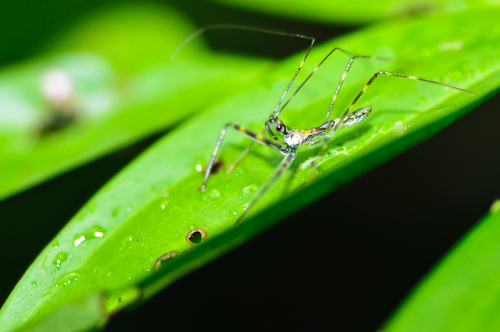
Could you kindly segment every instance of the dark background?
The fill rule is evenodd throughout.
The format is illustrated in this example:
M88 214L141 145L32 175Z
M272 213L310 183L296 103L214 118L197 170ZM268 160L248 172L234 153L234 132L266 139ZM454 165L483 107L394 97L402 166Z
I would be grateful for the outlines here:
M132 312L117 316L109 325L107 331L142 330L156 328L175 330L198 330L206 328L221 330L263 330L289 329L316 330L326 326L343 331L375 331L415 284L469 228L485 214L494 200L500 196L500 158L497 150L500 97L495 97L432 138L355 180L214 262L181 279ZM30 263L57 232L92 195L119 170L157 139L157 135L0 202L2 266L9 267L1 273L0 302L4 301ZM5 1L0 2L0 29L4 32L0 41L0 65L18 62L33 56L46 40L57 34L75 19L91 12L101 5L119 1L64 1L60 0L28 1ZM312 24L241 11L207 3L172 1L178 8L188 13L198 26L231 23L304 33L316 36L319 42L356 29ZM222 37L208 36L213 47L281 58L304 47L293 42L262 48L259 34L256 44L242 43L243 38ZM303 234L303 222L308 224L309 233Z

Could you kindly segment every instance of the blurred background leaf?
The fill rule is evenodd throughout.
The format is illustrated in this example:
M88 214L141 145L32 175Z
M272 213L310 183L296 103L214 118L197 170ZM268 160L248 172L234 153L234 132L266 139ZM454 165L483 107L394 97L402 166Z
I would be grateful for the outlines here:
M175 61L169 61L169 56L195 29L173 10L167 7L134 4L107 9L87 18L75 27L69 27L62 37L53 42L54 46L48 48L51 55L6 69L0 75L0 174L0 199L117 149L130 144L174 125L202 106L232 93L267 68L269 62L233 56L213 55L199 44L198 40L184 49Z
M499 310L500 300L500 291L499 286L500 275L498 267L500 263L500 245L498 239L500 232L500 201L496 201L492 206L489 214L482 219L467 235L463 237L432 271L428 274L403 303L386 325L383 330L388 332L403 331L495 331L500 329L500 321L497 314Z
M492 1L480 0L469 0L465 1L453 0L425 0L421 1L407 0L391 0L373 1L367 0L341 1L318 0L311 2L280 0L275 1L255 0L238 0L234 1L228 0L210 0L212 1L259 12L270 13L274 15L295 18L293 19L334 24L355 25L360 25L388 19L396 19L418 15L424 15L462 11L472 8L470 7L497 6L500 4L497 0Z

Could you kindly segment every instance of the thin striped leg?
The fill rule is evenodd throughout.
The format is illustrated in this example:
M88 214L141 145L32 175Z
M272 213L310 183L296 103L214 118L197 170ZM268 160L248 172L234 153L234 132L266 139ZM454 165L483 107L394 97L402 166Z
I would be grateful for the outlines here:
M348 72L351 66L355 59L359 58L375 60L385 60L394 61L394 59L372 56L354 55L349 61L341 79L338 85L335 93L333 97L326 117L325 122L327 122L331 112L331 110ZM328 58L332 54L337 50L342 52L346 54L353 54L345 50L336 47L330 51L327 55L309 75L305 80L287 101L279 111L278 115L275 115L277 109L275 109L271 116L278 116L283 109L298 92L302 87ZM233 162L227 170L227 173L231 173L234 168L249 151L254 143L252 142L247 148L246 147L234 162ZM298 73L298 70L293 79L277 107L279 107L283 99ZM304 59L299 68L300 69L304 63L305 59ZM321 150L326 150L325 144L323 144L323 149ZM327 145L328 140L325 140Z
M409 79L421 81L438 85L445 87L451 88L461 92L468 93L474 95L474 92L464 89L453 86L439 82L413 76L411 76L382 71L375 73L374 75L361 90L346 110L338 122L333 129L335 132L343 122L350 112L351 110L370 86L379 76L384 75L399 77Z
M382 57L371 56L359 55L353 55L353 53L345 50L341 48L335 47L330 51L308 76L294 92L278 111L274 111L271 116L278 117L283 110L290 102L301 89L323 64L335 51L340 51L347 55L351 55L352 56L337 87L336 91L332 99L326 118L325 122L328 121L329 116L334 103L346 77L347 73L355 59L360 58L365 59L376 60L391 61L395 61L395 59L386 58Z
M286 147L284 147L278 143L271 140L263 136L262 134L256 133L244 127L234 123L229 122L224 125L216 145L210 161L206 171L204 180L201 187L201 191L205 191L207 182L212 168L227 130L228 127L234 128L239 132L243 134L251 139L255 142L262 144L269 147L282 153L287 153Z
M352 53L337 47L334 47L327 55L316 67L307 77L294 92L290 97L283 105L280 109L276 108L271 115L271 117L278 117L286 106L290 103L290 102L306 83L320 67L335 51L340 51L346 54L351 55Z
M274 116L277 112L300 71L304 64L315 42L315 38L311 36L300 34L284 32L251 27L235 25L212 25L200 29L187 38L174 52L169 59L171 60L177 55L182 48L191 41L198 36L207 31L213 30L228 29L237 30L252 31L262 33L287 37L291 37L301 39L305 39L310 41L310 45L308 48L304 57L294 75L280 99L272 114ZM276 116L280 115L278 113Z
M396 61L396 59L391 59L383 57L369 56L359 55L355 55L350 59L342 76L333 97L326 116L325 121L326 123L328 120L335 101L350 68L355 59L360 58L364 59L377 60L392 61Z
M376 60L389 61L393 61L397 60L383 57L372 56L358 55L353 55L350 59L342 76L340 80L332 100L326 116L325 122L327 122L334 104L334 103L346 77L348 72L351 67L354 60L359 58L364 59ZM279 111L276 115L277 108L274 111L271 116L276 116L278 116L284 108L305 84L311 77L330 56L336 51L340 51L348 55L352 55L352 53L343 49L336 47L330 51L327 55L315 68L287 101ZM255 142L251 142L249 146L242 151L242 152L226 171L228 173L232 172L234 168L249 151ZM296 73L282 97L278 105L276 106L279 107L282 101L285 96L298 73L302 67L307 57L307 53ZM328 140L326 138L322 148L323 154L325 150L326 151ZM309 48L308 54L310 50Z
M232 164L228 168L226 172L227 174L231 173L234 168L244 157L248 153L255 143L253 140L240 154Z
M294 149L285 155L273 177L266 182L262 188L253 198L249 204L238 218L236 223L240 222L245 215L247 211L249 211L255 204L276 181L280 176L282 174L288 169L293 162L295 158L296 153L296 149Z

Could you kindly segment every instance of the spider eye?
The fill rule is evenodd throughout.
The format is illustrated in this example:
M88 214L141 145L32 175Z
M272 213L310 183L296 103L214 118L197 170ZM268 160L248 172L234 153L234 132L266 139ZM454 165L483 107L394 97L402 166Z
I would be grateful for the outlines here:
M282 124L278 124L276 127L276 130L280 132L282 131L283 127L283 125Z

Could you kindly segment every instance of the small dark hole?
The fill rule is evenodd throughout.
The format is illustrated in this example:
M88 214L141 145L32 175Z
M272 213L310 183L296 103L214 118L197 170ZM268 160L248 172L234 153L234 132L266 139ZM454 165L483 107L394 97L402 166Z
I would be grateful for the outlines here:
M198 244L202 241L203 241L206 236L206 231L200 228L199 229L195 229L189 232L186 238L188 242L194 245Z
M190 242L194 243L192 244L197 244L201 242L202 240L202 236L200 232L196 232L192 234L191 235L189 238Z

